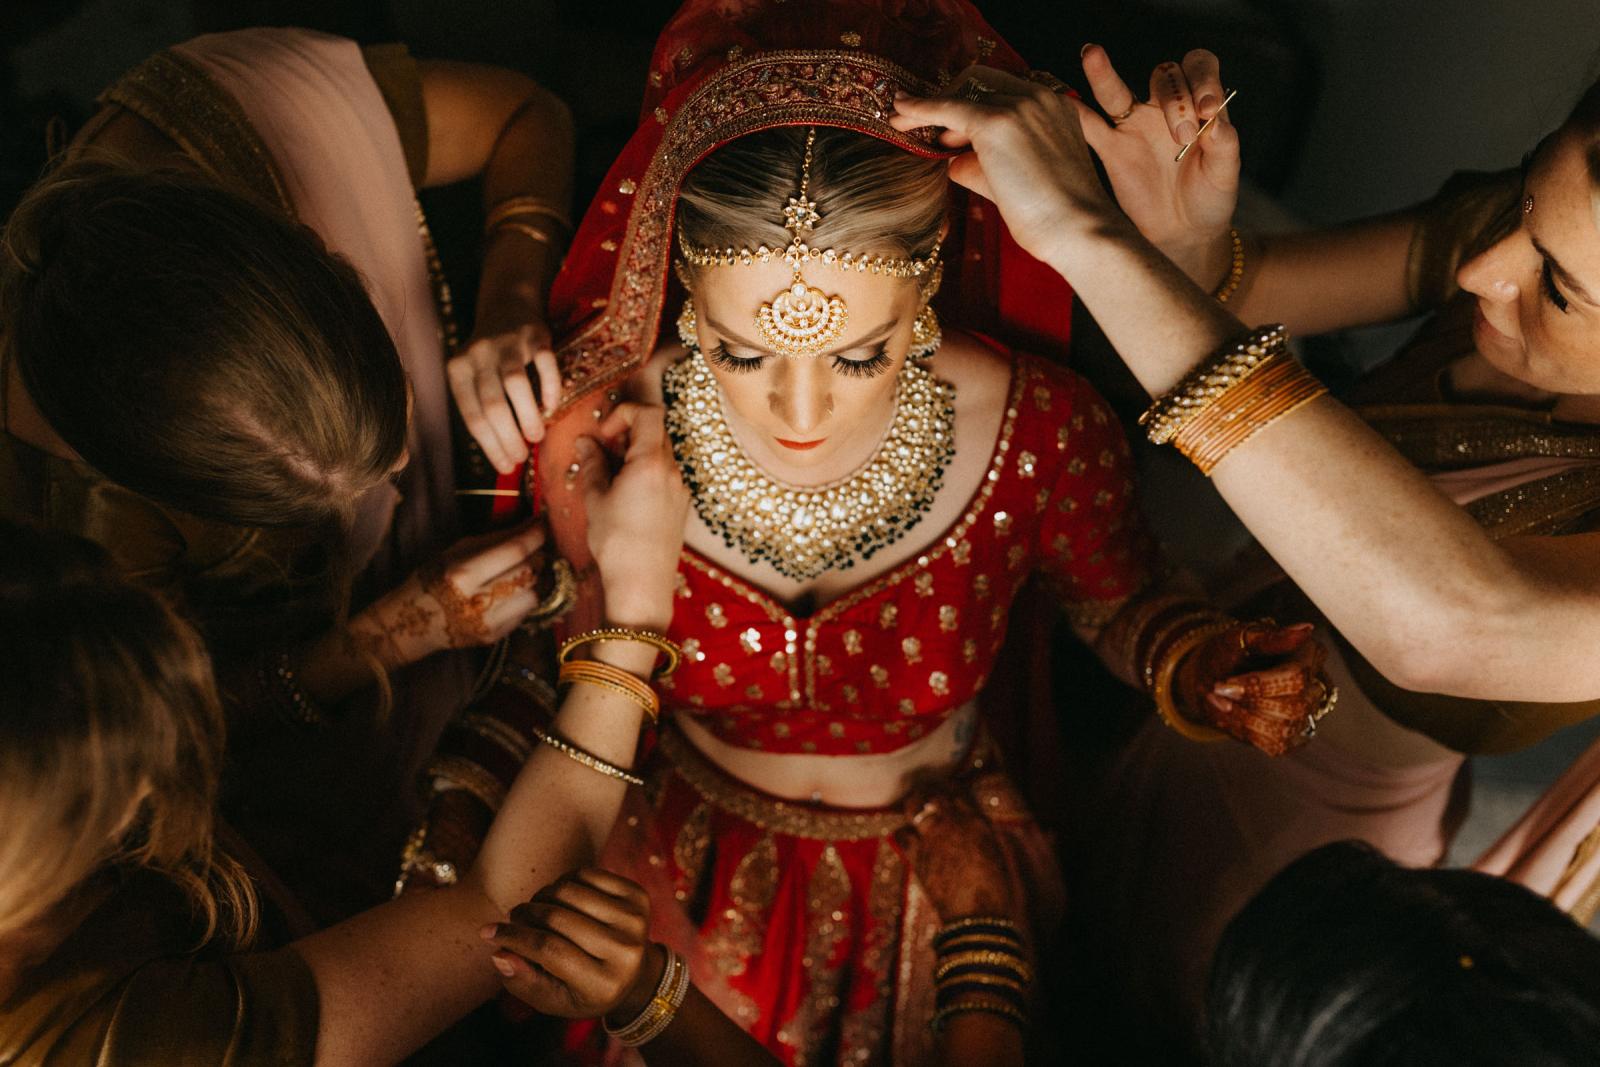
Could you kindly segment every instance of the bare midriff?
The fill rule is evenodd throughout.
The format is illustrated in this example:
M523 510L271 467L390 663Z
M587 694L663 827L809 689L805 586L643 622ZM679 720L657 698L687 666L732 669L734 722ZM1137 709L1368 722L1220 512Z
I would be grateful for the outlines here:
M676 717L675 724L696 749L729 776L763 792L782 799L848 808L881 808L897 804L918 782L947 774L965 758L971 746L977 712L975 699L960 706L934 730L912 743L888 753L856 755L825 755L765 752L728 743L686 714Z

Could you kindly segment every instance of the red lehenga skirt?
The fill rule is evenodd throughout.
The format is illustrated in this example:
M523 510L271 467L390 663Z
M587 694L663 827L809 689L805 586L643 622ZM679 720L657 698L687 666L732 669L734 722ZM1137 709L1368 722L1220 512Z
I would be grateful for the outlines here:
M653 901L653 938L685 954L695 983L708 997L788 1065L916 1065L932 1057L933 936L940 922L895 835L907 825L899 809L865 811L782 801L727 777L669 725L645 764L645 788L631 791L601 864L645 885ZM1052 848L1011 785L989 773L976 800L1000 833L1022 884L1028 887L1035 931L1053 931L1062 914L1063 888ZM996 770L994 747L984 738L974 746L962 774ZM609 1063L629 1062L615 1047L602 1058ZM572 1035L593 1049L596 1033Z

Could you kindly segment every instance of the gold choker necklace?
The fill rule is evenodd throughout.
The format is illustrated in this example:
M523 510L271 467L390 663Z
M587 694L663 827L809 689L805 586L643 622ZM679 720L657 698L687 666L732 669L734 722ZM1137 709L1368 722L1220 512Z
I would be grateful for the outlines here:
M699 349L691 347L689 356L666 370L662 381L666 407L666 425L675 454L703 522L752 562L768 561L783 577L808 580L830 569L845 570L902 537L921 520L933 503L953 452L954 386L935 378L923 361L907 358L901 369L893 418L874 455L854 473L828 485L808 487L783 483L761 471L744 452L724 419L719 385Z

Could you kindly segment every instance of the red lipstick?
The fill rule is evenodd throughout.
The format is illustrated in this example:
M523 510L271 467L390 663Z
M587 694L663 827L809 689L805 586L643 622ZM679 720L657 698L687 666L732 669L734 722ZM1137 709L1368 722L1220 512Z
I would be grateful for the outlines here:
M816 439L812 441L802 442L788 440L779 438L775 438L776 442L780 445L791 450L802 451L813 449L823 443L827 438Z

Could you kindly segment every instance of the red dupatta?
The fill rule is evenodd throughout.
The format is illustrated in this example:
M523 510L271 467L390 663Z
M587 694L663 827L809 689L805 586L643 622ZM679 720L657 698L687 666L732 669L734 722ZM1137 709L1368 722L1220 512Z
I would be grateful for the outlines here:
M572 461L572 444L616 403L616 386L651 357L683 297L671 270L673 213L681 180L707 154L738 137L780 126L823 125L857 130L932 159L957 154L936 144L934 129L900 133L887 124L896 92L935 93L975 62L1057 84L1047 75L1035 75L965 0L766 0L691 0L668 22L653 54L639 128L610 170L584 217L552 290L549 313L563 375L563 401L526 473L526 486L545 507L559 550L582 570L589 561L581 501L564 491L563 473ZM1059 275L1019 249L990 203L952 185L951 233L945 242L945 280L935 304L947 322L1062 360L1069 340L1071 291ZM586 594L579 626L598 617L598 597ZM523 481L519 474L502 482L512 489Z

